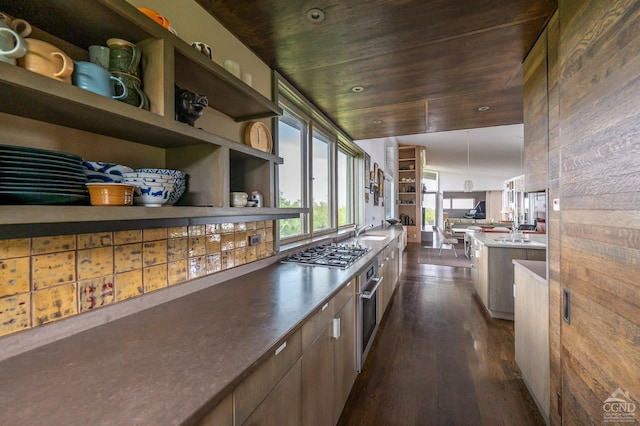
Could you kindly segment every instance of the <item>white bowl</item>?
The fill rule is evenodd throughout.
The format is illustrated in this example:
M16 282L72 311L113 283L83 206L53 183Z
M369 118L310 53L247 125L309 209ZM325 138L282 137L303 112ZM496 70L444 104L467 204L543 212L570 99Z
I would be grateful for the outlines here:
M151 173L165 175L175 178L174 189L172 193L170 194L169 199L166 205L172 205L179 200L186 190L187 182L187 173L183 171L179 170L167 169L157 169L146 168L142 169L136 169L136 173Z
M156 183L171 184L175 184L175 179L168 177L124 177L123 180L124 182L141 183Z
M155 183L148 185L136 185L134 192L134 196L133 200L135 205L143 205L147 207L160 207L168 201L169 195L173 190L173 185L156 185Z
M135 172L138 173L145 173L154 174L167 175L176 178L186 178L186 172L178 170L168 169L158 169L144 168L142 169L136 169Z
M167 176L159 173L147 173L132 172L128 173L123 173L123 177L126 178L167 178Z

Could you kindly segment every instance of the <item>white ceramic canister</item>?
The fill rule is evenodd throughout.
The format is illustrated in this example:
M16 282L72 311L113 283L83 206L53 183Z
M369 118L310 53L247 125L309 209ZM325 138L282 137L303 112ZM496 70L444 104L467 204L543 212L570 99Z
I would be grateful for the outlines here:
M247 204L248 198L248 194L244 192L231 192L231 206L236 207L245 207Z

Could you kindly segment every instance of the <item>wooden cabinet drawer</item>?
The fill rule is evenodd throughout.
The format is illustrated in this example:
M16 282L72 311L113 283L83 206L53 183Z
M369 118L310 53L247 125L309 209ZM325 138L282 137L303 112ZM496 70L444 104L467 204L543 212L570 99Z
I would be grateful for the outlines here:
M302 425L301 406L301 360L298 361L277 384L264 400L244 423L236 422L235 425L252 426L265 426L269 425L280 426L297 426Z
M267 359L248 377L235 389L234 394L235 418L235 425L242 425L258 406L299 359L302 351L301 346L301 330L299 330L275 348L271 356Z
M226 398L215 407L203 418L196 424L199 426L233 426L233 401L232 396L230 393Z
M355 292L355 282L356 278L354 277L334 296L333 301L333 306L334 312L339 312Z
M356 296L352 296L345 304L342 309L336 312L335 317L340 319L340 337L334 340L333 405L334 424L337 424L357 376L356 355Z
M302 351L304 352L316 339L319 334L328 326L332 319L334 311L333 306L333 299L324 304L302 327Z
M302 426L333 426L333 404L334 342L331 324L327 324L318 337L304 352L302 358Z

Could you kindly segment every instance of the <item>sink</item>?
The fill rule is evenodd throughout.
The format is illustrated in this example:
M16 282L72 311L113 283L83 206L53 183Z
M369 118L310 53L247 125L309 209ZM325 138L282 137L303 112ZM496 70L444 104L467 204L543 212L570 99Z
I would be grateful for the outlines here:
M362 235L356 238L359 240L366 240L381 241L386 239L387 238L386 236L376 235Z
M513 245L525 244L532 245L545 245L543 244L532 240L526 239L515 239L513 242L511 239L497 238L493 240L499 243Z

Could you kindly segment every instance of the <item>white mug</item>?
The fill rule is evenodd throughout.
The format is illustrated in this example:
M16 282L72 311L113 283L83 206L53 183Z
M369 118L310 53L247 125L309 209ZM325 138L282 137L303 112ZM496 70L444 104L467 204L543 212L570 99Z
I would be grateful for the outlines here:
M16 58L21 58L27 53L27 46L23 37L19 35L16 31L9 27L4 21L0 20L0 61L16 65Z
M245 207L247 204L248 198L248 194L245 192L231 192L231 206L234 207Z
M236 77L241 79L240 65L236 62L228 59L224 61L224 68Z
M249 86L252 86L252 74L250 73L242 73L242 81Z

